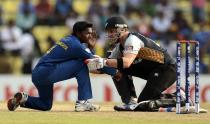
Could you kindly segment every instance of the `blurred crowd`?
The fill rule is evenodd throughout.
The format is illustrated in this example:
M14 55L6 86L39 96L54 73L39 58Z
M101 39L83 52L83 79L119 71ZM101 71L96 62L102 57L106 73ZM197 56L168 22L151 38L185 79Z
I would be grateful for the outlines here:
M200 42L200 73L210 73L210 0L91 0L86 13L81 15L75 8L73 3L77 0L54 0L53 4L51 0L37 0L36 4L30 0L19 0L18 10L17 10L15 19L4 19L4 8L0 4L0 28L1 26L0 35L0 73L14 73L14 67L19 64L15 61L20 61L19 69L21 73L31 73L34 61L41 56L44 52L40 50L40 45L38 40L32 30L37 26L66 26L71 31L73 24L79 20L87 20L93 23L97 32L99 34L96 52L103 56L106 56L106 51L110 48L105 39L104 24L107 18L114 15L121 15L125 17L131 31L135 31L153 39L165 48L175 57L176 51L176 44L177 40L196 40ZM179 6L179 1L187 1L190 5L189 11ZM49 35L45 42L48 42L50 48L56 41Z

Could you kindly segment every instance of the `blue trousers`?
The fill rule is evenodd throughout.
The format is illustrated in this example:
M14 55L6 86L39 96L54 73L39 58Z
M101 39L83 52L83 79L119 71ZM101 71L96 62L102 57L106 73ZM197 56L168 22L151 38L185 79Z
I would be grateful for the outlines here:
M22 107L24 107L39 110L50 110L52 106L53 100L53 86L56 82L72 78L76 77L75 78L77 79L78 87L78 100L84 100L91 99L92 97L92 92L90 80L89 75L89 71L86 64L81 60L69 60L71 61L66 61L66 62L49 65L49 64L37 66L33 71L32 74L32 81L36 87L38 91L39 97L37 97L29 96L28 99Z

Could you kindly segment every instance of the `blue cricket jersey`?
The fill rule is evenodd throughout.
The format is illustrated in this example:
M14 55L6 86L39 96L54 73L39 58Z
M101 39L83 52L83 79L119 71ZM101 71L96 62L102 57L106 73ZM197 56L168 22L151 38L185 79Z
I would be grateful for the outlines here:
M48 65L52 66L62 62L68 61L73 59L76 60L82 60L82 61L86 59L93 58L93 51L87 50L88 49L87 46L80 42L78 38L72 35L62 39L58 42L51 48L46 52L46 54L42 57L37 65L37 66L42 65ZM99 70L102 71L102 72L113 76L116 72L116 69L109 67L103 67L105 68Z
M94 57L93 56L93 55L85 50L85 46L80 42L78 38L72 35L67 37L66 37L62 39L58 42L51 48L47 51L45 55L42 57L37 65L54 65L54 64L66 61L73 59L78 59L83 60Z

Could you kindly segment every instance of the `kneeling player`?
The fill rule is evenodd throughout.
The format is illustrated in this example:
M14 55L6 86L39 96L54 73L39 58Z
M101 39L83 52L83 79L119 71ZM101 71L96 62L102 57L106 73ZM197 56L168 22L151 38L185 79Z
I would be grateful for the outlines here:
M28 94L20 92L16 93L13 98L8 101L8 110L13 111L20 105L21 107L28 108L45 111L51 109L53 101L53 86L55 82L57 82L75 77L77 79L78 87L78 100L75 106L75 111L98 111L100 107L91 103L89 99L92 99L92 92L89 74L89 71L86 64L84 62L85 59L93 58L94 57L91 53L86 51L83 42L91 46L92 40L95 40L93 34L93 27L90 23L83 21L74 24L73 29L73 34L62 39L58 42L43 56L41 58L39 62L34 69L32 73L32 80L36 88L37 88L39 97L29 96Z
M111 67L115 68L119 70L118 74L113 78L114 82L119 94L121 97L124 104L114 107L115 110L130 111L134 110L139 104L138 103L143 101L159 99L161 96L163 91L172 85L176 80L176 73L175 62L173 58L168 54L168 52L152 40L138 33L129 32L128 26L124 20L120 17L110 17L106 22L105 28L109 41L113 41L116 45L111 54L108 58L99 58L89 59L90 63L89 64L93 64L100 65L100 68L104 66ZM139 96L138 101L133 83L132 76L138 77L148 81L147 82L146 85Z

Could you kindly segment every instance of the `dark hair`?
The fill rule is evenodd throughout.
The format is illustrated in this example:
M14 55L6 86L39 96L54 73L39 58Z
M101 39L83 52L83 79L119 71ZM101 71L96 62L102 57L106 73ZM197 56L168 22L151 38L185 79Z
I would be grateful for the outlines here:
M93 24L90 23L85 21L80 21L76 22L73 26L73 33L71 34L76 35L77 32L81 32L85 30L86 28L90 28L93 27Z

